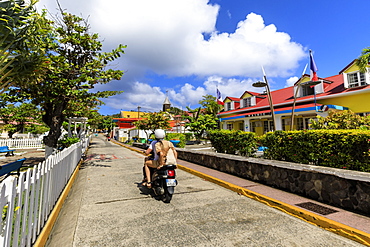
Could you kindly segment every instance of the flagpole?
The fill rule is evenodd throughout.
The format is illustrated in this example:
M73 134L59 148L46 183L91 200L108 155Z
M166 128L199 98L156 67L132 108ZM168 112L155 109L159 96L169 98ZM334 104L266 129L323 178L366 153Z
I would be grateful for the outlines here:
M292 109L291 122L291 126L290 130L293 130L294 124L294 115L296 100L300 85L300 82L297 86L297 87L294 93L294 99ZM307 63L302 73L301 78L303 77L307 68L308 64L309 63ZM294 85L293 88L294 90Z
M216 116L218 119L218 116L221 110L221 107L219 105L219 93L221 96L221 94L218 88L218 83L217 81L216 88L216 96L217 112ZM218 124L219 129L222 129L221 121L219 118L218 121L219 119Z
M264 66L261 66L262 68L263 73L264 77L263 77L266 84L266 88L268 96L272 118L274 129L274 131L276 131L276 127L275 116L273 104L271 94L270 89L267 78L265 71L263 67Z

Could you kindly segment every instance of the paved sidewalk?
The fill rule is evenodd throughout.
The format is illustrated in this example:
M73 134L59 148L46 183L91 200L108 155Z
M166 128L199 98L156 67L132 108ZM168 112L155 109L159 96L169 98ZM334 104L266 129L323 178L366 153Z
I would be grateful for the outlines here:
M259 202L238 194L217 184L208 182L215 176L223 176L226 181L227 175L215 174L189 163L180 161L180 166L199 170L198 175L208 172L211 176L200 178L182 170L177 170L179 184L176 188L173 200L168 204L155 200L146 188L141 187L143 155L108 141L99 136L94 138L88 151L86 159L65 202L48 240L46 246L58 247L101 246L236 246L363 246L358 243L305 222ZM234 177L232 182L249 188L258 187L253 185L248 181L239 181Z

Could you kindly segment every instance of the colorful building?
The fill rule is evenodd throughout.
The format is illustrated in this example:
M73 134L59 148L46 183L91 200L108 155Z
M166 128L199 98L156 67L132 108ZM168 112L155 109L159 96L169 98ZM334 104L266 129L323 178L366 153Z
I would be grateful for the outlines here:
M330 111L350 110L357 114L362 116L370 114L370 80L369 67L366 73L361 73L354 60L336 75L325 78L318 78L318 81L311 81L309 75L305 74L291 87L271 91L271 96L273 108L273 115L272 113L267 93L258 93L246 91L241 94L240 98L228 97L224 98L224 109L218 115L224 129L233 129L256 132L259 136L274 129L274 124L277 130L284 130L297 129L295 130L309 129L309 120L314 119L318 116L327 116Z
M113 118L113 122L116 123L116 127L117 126L121 129L130 129L135 127L133 123L137 121L141 118L142 118L145 113L146 112L134 111L121 111L120 114L121 115L120 118Z
M135 126L135 122L143 118L146 113L139 111L140 107L138 107L138 111L120 111L120 118L113 118L113 122L114 122L116 126L113 132L114 137L123 142L130 139L134 137L143 138L147 138L147 133L143 130L138 130ZM168 121L170 126L169 132L181 132L184 128L184 124L182 120L180 115L173 116L169 115L170 120ZM167 112L171 107L171 103L167 94L163 104L162 111Z

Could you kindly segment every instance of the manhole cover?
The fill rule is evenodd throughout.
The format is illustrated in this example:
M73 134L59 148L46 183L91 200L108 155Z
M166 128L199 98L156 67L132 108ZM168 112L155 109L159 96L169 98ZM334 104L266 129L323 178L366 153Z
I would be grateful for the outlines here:
M320 214L323 215L328 215L339 211L323 206L310 202L305 202L303 203L295 204L295 205L309 210Z

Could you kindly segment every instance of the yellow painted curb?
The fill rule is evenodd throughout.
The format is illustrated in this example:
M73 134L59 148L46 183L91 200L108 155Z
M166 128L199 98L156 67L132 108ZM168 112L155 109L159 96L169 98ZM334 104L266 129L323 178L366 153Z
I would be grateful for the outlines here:
M55 223L63 205L65 200L68 195L71 188L76 178L79 171L81 165L83 161L82 162L81 160L75 169L70 179L58 200L50 215L49 216L47 221L33 246L38 247L45 246L46 242Z
M232 184L184 166L177 164L178 168L192 174L214 183L243 195L277 209L307 222L322 228L365 245L370 247L370 234L329 219L300 208L279 201L236 185ZM114 142L117 144L136 152L141 153L141 151L135 149L128 146L122 145L118 142Z
M351 239L367 246L370 246L370 234L326 218L308 211L279 201L249 190L244 188L224 181L181 165L178 165L178 168L185 171L219 185L255 200L282 211L303 220L307 222L325 229L347 238Z

